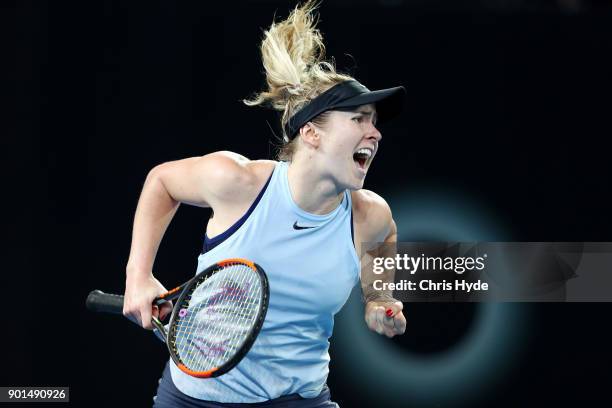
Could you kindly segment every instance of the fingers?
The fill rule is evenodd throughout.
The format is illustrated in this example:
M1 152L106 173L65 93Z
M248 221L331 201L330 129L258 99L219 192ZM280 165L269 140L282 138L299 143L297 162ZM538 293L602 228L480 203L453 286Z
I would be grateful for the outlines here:
M160 306L159 317L160 315L160 320L164 320L171 314L173 305L171 301L169 301L164 303Z
M146 329L150 330L154 329L151 321L153 315L157 316L158 311L157 306L152 307L149 303L148 305L144 305L140 310L141 320L141 326Z
M370 305L366 309L366 322L369 328L379 334L389 337L404 333L406 328L406 320L403 314L403 304L400 302L396 302L390 305Z
M386 316L385 313L385 308L381 306L378 306L373 309L372 314L373 312L373 327L370 328L375 331L379 334L383 334L385 329L384 328L384 321Z
M381 306L370 307L366 314L366 322L369 328L379 334L384 334L385 330L386 311L385 307Z
M397 334L402 334L405 332L406 328L406 319L402 312L403 308L403 303L401 302L397 302L392 305L398 309L398 310L394 315L394 325L396 333Z
M135 306L126 304L123 311L123 315L131 321L146 329L152 329L153 327L151 321L152 316L158 316L160 310L153 310L158 306L151 307L151 304L146 304L142 306Z
M396 335L397 334L395 330L395 324L397 313L396 315L394 311L393 314L390 316L386 313L382 322L383 328L383 334L388 337L390 338ZM386 309L389 310L391 309Z
M154 298L159 295L167 292L163 285L149 273L144 275L128 275L126 279L126 288L124 298L124 309L123 313L126 317L135 322L145 329L153 330L153 325L151 321L152 317L159 319L164 319L170 312L173 305L169 302L159 305L153 305Z
M407 324L406 319L402 312L400 312L395 318L395 328L396 334L404 334L406 330L406 326Z
M133 305L129 298L125 295L124 301L123 312L123 316L129 320L141 326L141 321L140 310Z
M384 333L387 337L392 337L396 335L403 334L406 328L406 320L402 312L403 308L403 303L398 301L387 307L387 312L385 316L384 324L385 328Z
M164 302L161 306L146 304L140 308L124 307L123 315L133 322L146 329L153 330L153 324L151 323L152 317L158 318L160 320L164 320L172 313L172 302Z
M385 312L387 317L393 317L403 310L403 303L398 301L388 306L387 307Z

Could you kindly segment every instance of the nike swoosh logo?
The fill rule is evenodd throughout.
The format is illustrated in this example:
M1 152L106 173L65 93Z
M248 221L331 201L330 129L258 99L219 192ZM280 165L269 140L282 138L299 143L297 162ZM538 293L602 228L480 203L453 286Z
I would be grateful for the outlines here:
M297 221L293 224L293 228L296 230L300 230L314 228L317 226L299 226L297 222Z

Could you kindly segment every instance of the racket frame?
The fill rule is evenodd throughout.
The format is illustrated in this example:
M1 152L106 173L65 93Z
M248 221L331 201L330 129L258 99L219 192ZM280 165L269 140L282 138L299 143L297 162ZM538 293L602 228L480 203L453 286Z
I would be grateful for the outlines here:
M202 378L217 377L227 372L237 365L242 358L248 353L263 325L269 304L269 285L267 277L264 271L258 264L242 258L234 258L216 262L181 285L155 298L152 303L158 307L169 301L179 299L173 307L169 323L170 333L174 333L176 318L180 310L178 306L191 291L189 290L197 280L214 273L219 269L232 264L242 264L247 266L257 273L261 283L262 291L261 305L255 322L237 353L222 366L203 372L192 371L184 365L176 355L168 338L168 333L163 323L157 318L152 316L151 320L166 344L171 358L182 371L192 376ZM86 307L92 311L116 314L122 315L124 296L116 294L108 294L98 290L94 290L89 293L86 302Z

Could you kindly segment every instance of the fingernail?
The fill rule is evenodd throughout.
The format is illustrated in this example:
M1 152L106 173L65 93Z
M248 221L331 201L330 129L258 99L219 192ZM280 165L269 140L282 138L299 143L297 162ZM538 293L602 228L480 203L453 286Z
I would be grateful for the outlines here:
M390 308L389 307L386 311L386 315L389 317L392 317L393 315L393 310Z

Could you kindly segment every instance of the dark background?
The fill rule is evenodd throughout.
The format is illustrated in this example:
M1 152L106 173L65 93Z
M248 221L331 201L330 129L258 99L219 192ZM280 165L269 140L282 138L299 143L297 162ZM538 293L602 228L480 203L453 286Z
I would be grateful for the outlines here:
M70 385L72 406L149 406L167 356L163 346L148 333L116 317L92 315L84 309L85 295L93 288L122 293L133 213L147 171L160 162L228 149L252 158L273 158L272 129L279 130L275 113L245 106L239 101L262 88L264 81L257 45L274 14L284 18L294 3L262 0L241 2L131 2L109 1L66 3L20 2L1 18L10 49L3 58L9 73L5 94L12 98L2 136L4 225L3 243L6 331L0 385ZM328 0L322 6L320 27L339 68L353 74L371 89L404 84L409 94L402 118L384 127L380 152L365 184L391 202L402 234L402 206L426 197L440 197L449 212L472 204L472 213L486 213L496 228L470 235L471 239L509 241L612 241L610 134L610 97L612 89L612 8L604 2L569 0L555 2L506 0L489 1L397 0L366 1ZM503 304L523 317L508 323L510 330L522 333L510 368L500 365L496 384L473 379L462 386L466 392L446 395L444 384L427 399L413 400L408 379L394 395L382 395L366 365L359 366L364 353L345 341L347 330L337 330L332 339L330 383L333 397L342 407L463 406L515 406L610 403L610 304ZM484 306L469 304L405 304L408 329L403 337L387 341L384 346L426 363L462 344ZM183 205L162 243L155 268L156 276L169 286L193 275L208 212ZM343 310L337 318L337 329L367 331L360 317ZM438 232L423 230L403 238L448 240ZM429 385L436 390L434 374Z

